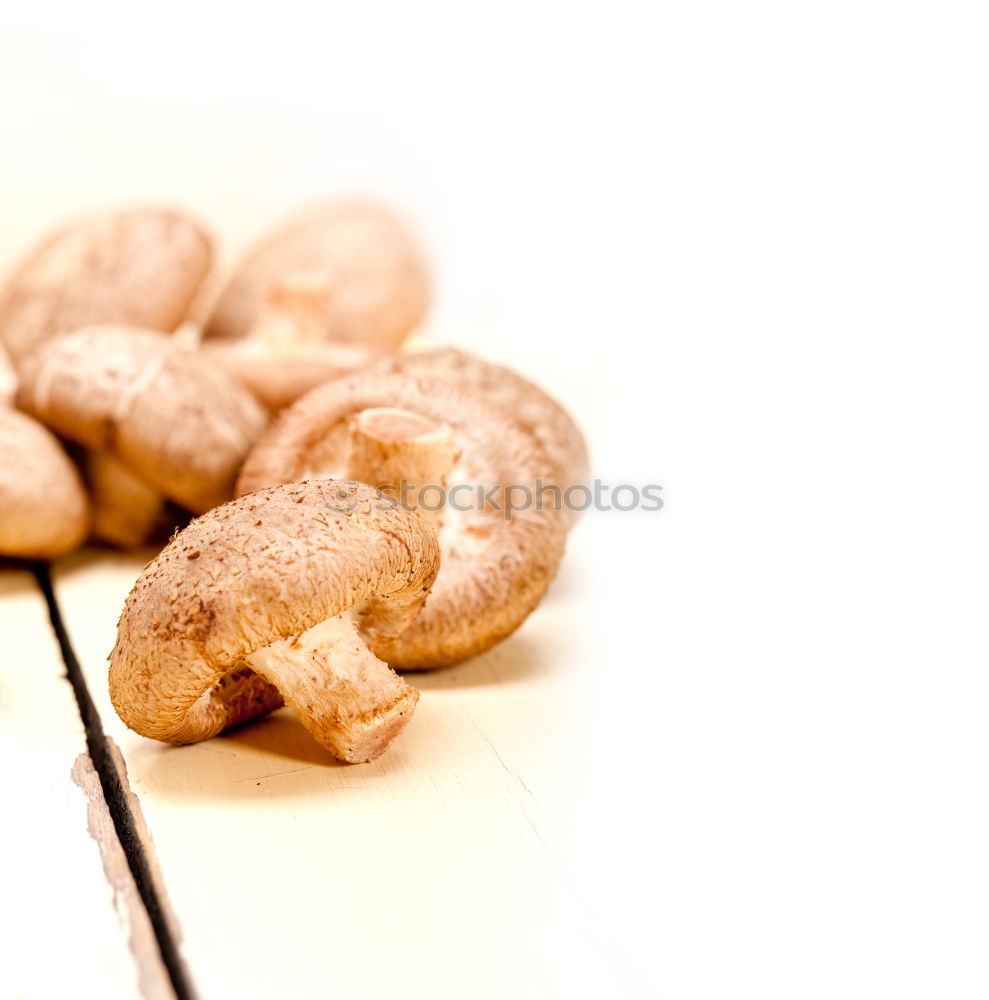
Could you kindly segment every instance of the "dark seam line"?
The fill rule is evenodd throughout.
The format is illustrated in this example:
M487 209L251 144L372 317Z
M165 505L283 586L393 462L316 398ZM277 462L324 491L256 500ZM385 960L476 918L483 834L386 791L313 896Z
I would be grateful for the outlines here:
M88 690L81 667L72 647L54 593L47 564L33 564L31 568L47 603L50 621L59 645L66 670L66 677L72 688L84 727L88 752L100 781L103 793L115 830L154 932L162 960L178 1000L195 1000L196 995L167 923L145 850L138 833L134 817L122 778L111 756L99 713Z

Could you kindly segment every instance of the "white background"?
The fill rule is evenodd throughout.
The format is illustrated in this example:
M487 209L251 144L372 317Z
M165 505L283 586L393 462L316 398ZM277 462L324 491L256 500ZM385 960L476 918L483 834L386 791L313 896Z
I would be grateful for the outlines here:
M227 253L299 200L328 190L377 192L402 205L426 231L439 271L435 332L531 372L570 404L587 431L601 479L664 484L667 508L659 514L589 514L575 531L560 587L586 595L571 641L584 694L573 703L573 820L562 864L577 875L588 932L622 971L632 997L978 997L989 991L986 620L987 530L986 276L989 252L986 26L976 3L461 4L423 1L404 4L31 3L5 10L0 38L1 262L65 212L135 199L180 199L224 236Z

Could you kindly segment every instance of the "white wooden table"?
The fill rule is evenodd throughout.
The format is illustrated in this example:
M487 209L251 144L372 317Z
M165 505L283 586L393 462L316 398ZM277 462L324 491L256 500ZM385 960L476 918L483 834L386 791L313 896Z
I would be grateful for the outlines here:
M87 750L86 736L40 588L28 570L0 567L0 758L4 763L4 847L3 904L0 908L0 937L4 941L0 973L0 995L7 997L64 997L70 979L86 984L88 995L112 998L172 996L145 909L141 904Z
M565 861L580 777L574 773L573 690L573 620L578 591L567 569L540 609L515 637L480 657L452 669L411 677L423 695L409 728L381 759L368 765L340 765L318 746L287 709L201 745L177 748L140 738L116 719L107 695L106 662L123 600L150 553L129 555L91 549L55 567L52 576L60 614L103 729L111 764L131 792L140 856L149 869L162 911L157 940L175 949L171 973L180 995L256 997L310 993L350 996L471 997L616 995L620 985L606 950L595 940L579 890L579 876ZM39 587L25 570L0 574L0 615L5 634L3 740L22 819L17 836L24 864L15 866L9 936L32 942L3 973L11 982L4 996L64 996L63 962L77 961L101 996L170 996L169 978L86 752L86 738ZM74 946L53 965L37 953L50 935Z

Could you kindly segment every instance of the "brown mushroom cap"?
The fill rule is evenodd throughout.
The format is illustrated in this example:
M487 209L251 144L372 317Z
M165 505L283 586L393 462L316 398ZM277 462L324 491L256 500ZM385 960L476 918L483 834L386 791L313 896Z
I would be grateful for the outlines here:
M324 339L389 348L397 347L423 318L430 302L429 274L424 256L408 230L393 214L379 206L361 201L337 201L309 207L260 241L244 259L219 298L204 330L204 338L239 338L248 334L255 322L269 286L291 274L306 273L325 280L330 290L323 313Z
M556 469L533 436L513 423L502 410L474 397L445 380L393 375L366 374L333 381L310 392L281 414L254 447L243 467L237 490L242 494L281 482L348 475L351 418L369 408L397 408L452 429L461 467L453 479L490 488L517 484L540 494L539 480L552 481ZM443 565L428 604L410 628L381 653L396 669L422 669L452 664L487 649L514 631L537 605L554 576L563 552L567 522L547 499L540 510L533 505L510 518L486 506L445 520L439 533Z
M267 421L263 410L246 389L161 333L122 326L88 327L46 342L25 362L18 398L19 405L67 438L94 450L111 452L156 490L195 513L205 511L230 497L239 465Z
M72 551L83 542L89 527L89 504L77 470L55 437L42 425L28 416L11 409L0 409L0 554L13 557L35 559L53 559Z
M0 337L18 368L27 354L47 338L95 323L120 323L169 331L182 322L212 262L212 244L201 227L184 213L167 209L146 208L96 214L70 223L45 237L11 274L0 295Z
M585 484L589 477L589 460L585 441L579 428L566 409L541 388L511 369L490 362L460 349L448 347L394 356L373 367L376 372L439 377L447 379L468 390L482 393L484 397L509 413L516 422L534 434L557 468L557 481L565 487L576 484Z
M234 500L192 521L144 571L125 603L109 665L110 696L116 710L127 726L150 738L179 743L205 739L287 701L324 745L334 745L330 728L341 721L374 722L398 704L402 707L371 745L349 746L347 760L369 759L386 746L413 707L416 694L383 666L384 702L375 705L362 696L360 672L350 680L317 675L327 664L287 669L278 680L281 693L247 666L246 659L282 643L292 649L305 632L359 606L359 636L372 652L407 627L421 607L439 566L435 535L416 515L401 509L381 509L377 492L367 487L328 481L284 485Z

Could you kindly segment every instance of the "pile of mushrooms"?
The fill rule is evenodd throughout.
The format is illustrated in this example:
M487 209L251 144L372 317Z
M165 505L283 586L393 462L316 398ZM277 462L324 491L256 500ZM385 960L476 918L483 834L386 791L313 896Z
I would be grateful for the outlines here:
M141 735L173 743L199 742L287 703L317 740L341 761L362 762L379 756L409 721L419 695L397 672L450 666L483 652L511 634L538 605L556 574L574 518L560 499L589 476L587 452L580 431L563 407L523 376L452 347L407 352L403 346L427 315L431 284L426 258L410 230L388 210L364 201L334 201L308 207L257 241L211 301L214 242L195 219L174 209L137 208L86 217L48 234L11 272L0 299L0 557L58 559L90 539L128 549L157 544L175 527L172 537L145 568L124 605L109 668L110 698L123 721Z

